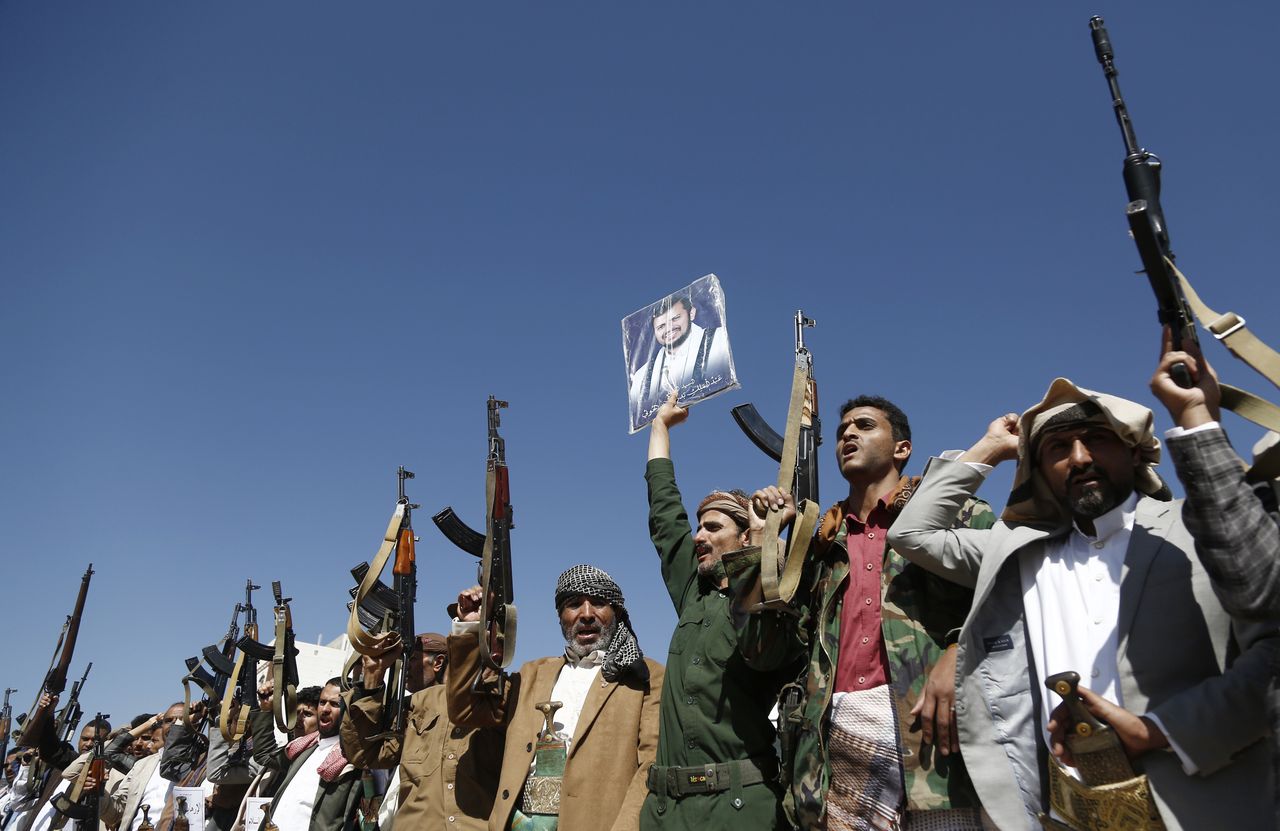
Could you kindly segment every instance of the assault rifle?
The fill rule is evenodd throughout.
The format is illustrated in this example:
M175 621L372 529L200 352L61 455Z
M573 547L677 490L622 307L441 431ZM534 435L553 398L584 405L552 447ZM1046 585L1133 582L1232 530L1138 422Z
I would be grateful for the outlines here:
M1118 84L1112 47L1102 18L1094 16L1089 23L1096 56L1103 68L1126 149L1123 176L1129 201L1126 211L1132 235L1157 302L1159 321L1171 329L1171 348L1178 351L1199 343L1193 326L1197 318L1233 355L1280 387L1280 355L1249 331L1244 317L1232 312L1221 314L1208 307L1177 269L1160 203L1162 163L1157 156L1139 145ZM1280 432L1280 407L1254 394L1221 382L1221 406L1267 429ZM1273 449L1259 455L1246 475L1247 481L1257 483L1280 477L1280 449ZM1190 388L1193 383L1186 365L1180 362L1170 367L1170 376L1181 387Z
M50 827L56 831L64 826L68 819L76 820L81 828L94 829L98 827L100 815L100 798L104 790L107 774L105 747L107 733L96 726L111 716L98 712L94 722L94 745L90 755L68 791L57 795L52 803L59 816L55 817ZM86 788L87 782L92 777L94 784L92 791Z
M786 610L799 584L804 560L819 512L817 447L822 443L812 356L804 342L804 329L815 327L815 322L798 309L794 316L795 360L786 424L781 436L766 423L752 404L738 405L731 412L742 430L767 455L779 463L778 487L794 496L798 515L785 546L780 545L781 511L770 510L761 546L759 597L741 598L742 604L747 611ZM780 559L787 564L780 574Z
M797 503L807 500L819 504L817 447L821 444L821 426L818 411L817 384L814 378L812 356L804 342L804 328L815 328L815 321L797 310L794 320L796 372L803 372L805 377L804 396L799 418L799 429L794 466L795 473L791 491ZM757 447L776 462L782 463L785 447L785 439L769 426L752 402L733 407L731 414L740 428Z
M222 698L219 717L219 729L228 744L242 740L248 731L249 699L256 696L257 659L241 648L226 683L225 692ZM255 642L259 635L256 610L252 602L252 592L260 588L251 578L246 580L245 591L245 602L237 606L244 616L244 637ZM237 702L240 706L233 726L231 717L231 708Z
M291 599L283 596L280 581L273 581L272 588L275 604L273 611L274 627L274 643L270 647L250 637L242 637L237 644L241 651L251 659L271 663L274 688L272 704L276 727L283 733L288 734L296 725L296 692L299 679L296 660L297 652L290 605ZM250 695L251 687L242 687L242 695ZM242 714L246 713L248 707L242 707ZM256 678L256 664L252 678Z
M1115 116L1121 130L1126 150L1123 166L1123 177L1129 201L1126 210L1129 226L1146 274L1157 300L1157 319L1172 330L1172 349L1183 350L1187 344L1198 345L1194 316L1173 268L1174 257L1160 201L1162 163L1158 156L1140 146L1118 84L1112 47L1102 18L1094 15L1089 23L1096 56L1102 67L1108 84ZM1185 364L1177 363L1170 369L1170 375L1179 386L1190 389L1192 381Z
M238 601L234 607L229 627L220 645L209 645L202 650L203 664L200 657L190 657L184 661L189 673L181 679L184 687L184 709L183 720L190 728L195 729L191 722L190 683L195 683L204 694L202 701L206 713L211 713L217 706L230 677L235 674L234 654L239 632L239 617L244 608Z
M501 410L509 404L490 395L487 402L488 437L489 451L486 463L486 533L482 535L469 528L449 506L434 516L433 521L445 536L463 551L480 557L479 582L482 590L481 611L482 638L481 667L472 685L473 692L484 691L483 675L486 667L498 674L498 685L489 691L500 694L507 668L514 657L517 625L517 609L513 601L510 531L514 526L509 491L509 478L505 455L505 442L498 432Z
M6 688L4 692L4 699L3 706L0 710L0 765L6 765L8 747L11 736L12 724L12 710L10 702L11 694L18 690L12 688Z
M83 576L74 610L65 628L65 637L60 638L61 652L56 662L48 671L41 687L40 694L58 695L65 689L68 671L74 651L91 577L94 572L91 563ZM44 730L48 729L50 719L54 717L51 706L40 706L39 697L25 720L21 736L16 745L21 748L37 748Z
M362 655L377 655L399 642L403 649L392 667L384 689L382 708L382 729L374 738L390 737L402 733L407 723L408 711L404 704L407 691L408 674L407 669L411 651L416 647L414 612L417 585L415 536L411 520L412 512L421 506L408 500L404 482L414 478L414 473L400 466L398 470L397 503L381 546L370 565L362 562L350 570L358 585L350 591L353 601L348 606L351 613L348 625L348 636L356 652ZM392 586L388 586L378 578L394 551L395 556L392 568ZM378 636L395 631L396 637L389 640ZM347 668L349 674L358 659L354 656Z
M55 719L54 732L63 742L70 743L83 716L83 711L79 703L79 698L93 664L89 662L81 678L73 684L66 703Z

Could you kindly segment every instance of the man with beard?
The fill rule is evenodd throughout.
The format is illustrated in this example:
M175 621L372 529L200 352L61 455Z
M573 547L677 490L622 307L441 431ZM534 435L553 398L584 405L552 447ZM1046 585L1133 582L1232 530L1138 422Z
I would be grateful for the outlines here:
M355 821L361 796L361 770L351 765L343 755L339 740L339 732L344 712L340 678L332 678L322 688L317 709L317 731L292 740L283 748L279 748L275 739L273 714L270 709L254 709L249 716L254 759L264 771L272 772L271 780L258 791L259 796L272 798L271 809L272 822L285 831L340 831Z
M670 451L669 429L687 419L688 409L677 406L674 393L659 410L651 425L647 469L650 534L660 559L662 575L679 618L670 646L661 707L661 726L656 762L647 779L648 791L640 822L644 829L783 828L774 729L768 716L782 685L796 674L799 664L766 671L755 670L743 660L732 614L733 598L721 557L747 546L749 503L742 491L714 491L703 499L696 512L698 527L692 530L677 486Z
M117 825L120 831L136 831L143 821L145 813L154 825L166 810L172 816L173 806L173 789L176 782L166 777L162 768L164 740L169 736L173 725L183 717L184 704L177 702L155 717L160 727L161 744L148 755L136 761L127 774L114 789L108 787L108 799L100 800L100 811L103 822L108 825ZM148 806L148 813L141 810L143 805Z
M1135 771L1148 779L1153 806L1167 829L1274 828L1268 759L1266 693L1278 637L1272 624L1240 624L1226 614L1194 553L1192 540L1154 467L1160 458L1151 411L1132 402L1083 389L1062 378L1054 381L1043 400L1020 417L1011 413L992 421L983 437L954 461L932 458L920 488L889 532L890 543L908 558L948 578L975 585L974 607L959 636L956 709L961 748L984 808L999 828L1034 828L1037 814L1050 808L1059 819L1073 815L1074 791L1103 802L1116 797L1078 781L1063 737L1075 724L1043 680L1060 672L1076 671L1090 687L1079 692L1091 714L1112 727ZM951 518L995 463L1018 459L1009 505L991 530L951 528Z
M684 387L718 375L727 375L730 361L727 336L718 327L704 328L695 323L697 311L689 294L675 294L657 305L652 317L655 345L653 355L631 375L629 396L633 413L632 424L639 424L674 390L679 394Z
M91 720L82 730L75 747L59 739L54 732L52 718L44 721L45 731L38 739L36 753L45 773L39 782L27 782L26 787L30 801L27 806L15 806L23 813L13 818L6 827L26 831L47 831L56 816L54 801L57 796L68 791L74 778L80 773L82 763L99 735L105 737L111 730L110 724L104 720ZM56 710L58 696L45 693L40 696L40 705ZM33 764L23 770L28 778L38 767Z
M529 828L533 831L630 831L635 828L645 789L645 774L653 759L658 737L659 691L663 676L662 665L641 655L620 588L606 572L589 565L576 565L559 576L554 599L566 645L563 655L528 661L498 689L496 679L485 672L480 691L472 690L479 671L481 587L474 587L459 594L453 633L449 638L449 672L446 680L449 716L457 726L498 728L504 731L505 743L497 796L487 826L492 831ZM546 720L539 704L555 703L551 736L542 736ZM542 762L558 752L563 755L558 769L545 770ZM544 739L552 746L545 752Z
M406 688L411 695L405 703L409 713L406 731L398 735L386 735L382 707L385 674L402 652L399 640L377 657L363 656L363 677L348 694L349 711L340 729L344 751L353 763L373 769L395 768L378 813L381 831L396 825L406 828L455 828L479 831L487 827L496 794L504 738L500 730L478 730L452 726L448 718L444 681L449 651L444 636L434 633L419 634L407 662Z

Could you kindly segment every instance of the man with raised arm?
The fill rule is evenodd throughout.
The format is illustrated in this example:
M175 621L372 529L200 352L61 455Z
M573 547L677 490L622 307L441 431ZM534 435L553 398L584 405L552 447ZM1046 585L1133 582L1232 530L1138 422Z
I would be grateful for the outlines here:
M888 544L887 534L921 481L902 473L911 455L911 428L905 412L884 397L863 395L845 402L836 435L836 461L848 487L847 497L827 511L809 553L800 588L790 610L746 615L742 629L751 662L768 667L798 651L807 659L797 702L785 700L784 729L793 731L783 746L793 746L788 771L795 822L804 829L924 828L951 831L983 828L981 811L952 730L956 641L972 600L972 589L931 573L905 559ZM753 498L757 526L769 508L784 510L784 523L794 518L793 498L775 486L758 491ZM951 518L957 527L990 528L996 519L987 503L968 498ZM733 576L735 587L758 581L758 569L751 568Z
M379 812L380 828L431 828L486 829L493 806L502 758L502 734L498 731L459 727L449 723L444 682L449 654L444 635L425 633L416 638L407 666L406 688L409 692L407 729L398 732L395 725L383 725L383 699L386 672L398 658L402 647L398 645L376 657L362 656L363 676L347 695L349 710L341 728L343 750L354 764L373 769L392 768L396 769ZM384 808L392 818L391 822L381 821Z
M975 602L959 638L957 711L961 747L984 808L999 828L1038 828L1037 815L1051 810L1058 820L1074 812L1073 792L1109 811L1117 799L1147 798L1140 783L1107 791L1080 783L1064 735L1076 725L1044 680L1063 672L1080 673L1082 702L1093 717L1111 726L1135 772L1147 776L1152 808L1168 829L1273 828L1264 700L1278 641L1275 626L1233 623L1215 596L1167 489L1153 468L1160 457L1151 411L1130 401L1083 389L1061 377L1053 382L1043 400L1020 416L1010 413L993 421L982 438L956 459L932 458L920 488L890 532L890 543L907 557L946 577L975 584ZM950 529L947 519L981 483L990 466L1015 458L1019 464L1003 518L990 530Z
M294 739L281 749L277 744L270 698L260 699L260 706L250 712L250 725L254 760L266 771L272 772L269 782L264 782L258 796L271 797L271 821L283 831L344 831L356 822L361 794L361 770L348 762L340 747L339 732L344 713L340 678L332 678L322 688L317 713L317 731Z
M743 549L748 543L749 501L742 491L715 491L703 498L695 514L699 526L692 528L676 484L668 431L688 418L688 410L675 404L674 393L660 408L651 425L647 469L650 534L658 554L665 583L679 619L669 647L667 673L663 688L657 760L648 777L648 791L640 821L643 829L776 828L787 827L781 810L774 728L768 717L782 683L795 675L795 666L765 671L755 670L743 660L732 615L733 598L722 559L725 554Z

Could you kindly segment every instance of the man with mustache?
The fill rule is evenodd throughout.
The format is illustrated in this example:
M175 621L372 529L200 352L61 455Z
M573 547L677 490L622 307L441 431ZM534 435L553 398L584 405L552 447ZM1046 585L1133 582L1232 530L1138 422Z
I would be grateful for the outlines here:
M676 481L670 449L670 429L688 419L688 409L678 406L674 392L656 413L651 425L647 468L650 531L665 583L679 619L669 647L668 666L662 694L662 715L656 763L650 772L641 825L644 829L787 828L782 812L774 729L768 715L783 684L797 673L798 664L760 671L744 662L733 617L734 598L722 558L748 545L749 499L740 491L714 491L702 500L696 512L697 528L691 528Z
M554 599L566 645L563 655L529 661L500 685L486 670L479 691L472 688L481 670L480 617L482 591L478 585L459 594L449 647L447 686L449 719L461 727L504 729L505 743L496 799L488 823L489 830L526 829L533 831L630 831L637 828L637 817L644 794L644 777L653 759L658 737L659 690L663 677L662 665L642 655L619 587L606 572L586 564L571 567L558 578ZM547 722L537 705L556 701L553 726L555 737L566 745L562 772L551 786L559 808L549 808L545 795L547 771L535 764L535 748Z
M1112 727L1135 771L1148 779L1152 806L1168 829L1273 828L1267 745L1266 692L1278 643L1274 625L1234 622L1217 599L1174 502L1154 468L1160 453L1151 410L1120 398L1087 390L1059 377L1039 403L1020 417L1012 413L994 419L981 439L956 459L932 458L920 488L889 533L891 544L908 558L944 576L975 585L974 607L959 636L956 705L961 749L984 807L998 828L1038 828L1037 815L1052 810L1057 819L1069 819L1075 802L1064 794L1081 789L1063 739L1075 725L1043 679L1071 670L1082 676L1081 698L1092 715ZM980 484L991 466L1013 458L1019 462L1002 520L989 530L951 529L947 519ZM1088 788L1089 799L1108 799L1108 793Z
M332 678L322 687L317 712L317 730L292 740L283 749L277 746L269 697L257 707L252 707L250 717L253 757L263 770L272 773L271 779L260 787L257 795L272 798L271 819L280 829L290 831L342 831L355 823L361 795L361 770L350 764L343 754L338 734L345 711L341 695L341 678Z

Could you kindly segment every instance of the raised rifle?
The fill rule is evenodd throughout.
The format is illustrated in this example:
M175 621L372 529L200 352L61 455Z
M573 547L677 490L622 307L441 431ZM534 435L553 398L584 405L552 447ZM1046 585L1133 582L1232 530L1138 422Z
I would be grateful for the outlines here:
M1095 53L1103 69L1112 99L1115 116L1121 130L1126 150L1123 166L1123 177L1129 201L1126 210L1129 226L1146 274L1157 300L1159 322L1171 328L1173 350L1183 350L1186 344L1198 344L1193 314L1173 269L1174 258L1160 201L1162 163L1159 157L1139 145L1130 116L1120 91L1112 47L1102 18L1094 15L1089 22ZM1171 368L1171 376L1180 387L1191 388L1192 381L1186 366L1180 362Z
M1129 201L1125 213L1146 274L1157 300L1159 322L1171 328L1173 350L1185 350L1187 345L1199 345L1194 326L1196 319L1236 357L1280 387L1280 355L1247 330L1245 318L1231 311L1221 315L1205 305L1176 266L1160 201L1162 163L1158 156L1139 146L1131 119L1119 88L1112 46L1102 18L1094 15L1089 22L1096 57L1103 68L1126 149L1123 176ZM1280 431L1280 407L1230 384L1220 383L1221 406L1269 430ZM1248 482L1259 482L1280 476L1280 444L1258 457L1247 475ZM1193 383L1186 365L1180 362L1170 367L1170 375L1180 387L1190 388Z
M232 671L226 682L225 692L222 697L219 716L219 729L228 744L241 741L248 731L249 700L256 695L256 683L257 661L255 657L246 653L244 649L239 649ZM238 604L238 609L244 616L243 637L256 641L259 635L256 610L252 602L252 592L260 588L251 578L246 580L244 604ZM234 724L232 724L231 709L234 704L240 704Z
M813 374L812 355L804 343L804 328L815 328L815 321L797 310L794 320L795 346L795 375L804 374L803 399L798 419L797 441L791 490L797 504L805 500L819 504L817 447L821 445L821 427L818 413L817 384ZM757 447L776 462L782 463L786 443L784 437L771 428L751 402L733 407L731 414L740 428Z
M798 521L794 524L785 546L779 540L782 528L780 511L771 510L767 518L761 553L759 602L746 604L749 611L786 610L798 587L804 560L818 517L819 509L817 448L821 442L821 427L818 415L817 386L813 373L813 357L804 342L804 328L814 328L816 322L797 309L794 318L795 358L786 424L782 435L771 429L751 403L740 405L731 411L735 421L758 448L779 463L778 488L792 494L796 503Z
M205 713L210 713L217 708L229 680L235 673L234 653L239 635L239 618L245 607L237 601L234 607L228 630L220 644L206 646L201 652L203 659L193 656L184 661L189 673L181 679L184 689L184 705L183 720L190 729L196 729L191 720L190 684L194 682L204 695L202 701Z
M484 673L486 668L497 673L497 685L486 689L490 693L501 694L506 670L515 655L517 614L513 593L510 531L514 526L509 490L509 477L505 454L505 441L499 434L500 410L509 404L490 395L487 401L488 442L489 450L486 465L486 532L483 536L468 527L449 506L434 516L433 521L445 536L466 552L475 555L475 542L482 539L480 547L479 581L481 589L481 620L482 630L481 667L472 685L473 692L485 692Z
M255 661L270 662L274 688L272 707L276 726L282 733L288 734L296 725L296 693L299 679L296 660L297 652L290 605L291 598L284 597L280 581L273 581L272 588L275 605L273 611L274 644L270 647L246 636L239 640L238 645L241 651ZM250 687L243 690L243 694L249 695ZM249 709L242 706L242 713Z
M73 612L65 628L65 637L61 638L61 651L57 660L47 673L40 690L40 694L58 695L65 689L68 671L74 651L91 577L94 572L91 563L84 574ZM54 717L52 706L40 706L39 697L24 722L22 734L17 743L18 748L37 748L42 734L50 725L50 719Z
M12 724L12 708L10 702L11 694L18 690L12 688L6 688L4 692L4 699L3 706L0 710L0 765L6 765L8 747L11 736Z
M409 715L404 703L407 692L408 673L407 668L411 652L416 646L414 611L417 585L416 566L416 539L411 522L412 511L421 506L408 500L404 482L414 478L414 473L400 466L397 473L397 502L381 546L370 564L361 563L351 570L358 584L352 593L353 601L349 606L348 636L356 652L362 655L378 655L397 641L402 645L401 654L394 663L384 688L382 707L382 729L374 738L397 735L404 730ZM392 585L389 587L378 578L394 552ZM390 642L379 636L392 630L397 634Z
M63 828L68 819L77 820L81 828L94 829L98 828L100 813L99 801L104 789L108 771L104 754L107 733L96 726L111 716L107 714L98 713L94 722L94 744L90 755L67 792L57 795L52 802L57 814L50 826L53 831ZM86 787L89 778L93 778L94 786L91 790Z
M55 720L54 733L64 742L70 743L83 716L83 711L79 703L80 696L93 664L89 662L81 678L72 684L71 690L66 703Z

